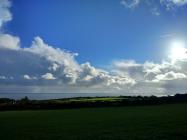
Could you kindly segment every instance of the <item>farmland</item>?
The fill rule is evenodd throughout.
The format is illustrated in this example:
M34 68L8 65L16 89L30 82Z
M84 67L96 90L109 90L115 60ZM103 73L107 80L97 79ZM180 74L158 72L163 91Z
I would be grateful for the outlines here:
M187 140L187 103L178 103L176 104L164 104L160 105L140 106L112 107L90 108L69 109L51 110L36 110L14 111L4 111L0 112L0 138L6 140L36 140L41 139L50 140L54 139L55 140L119 140L175 140Z

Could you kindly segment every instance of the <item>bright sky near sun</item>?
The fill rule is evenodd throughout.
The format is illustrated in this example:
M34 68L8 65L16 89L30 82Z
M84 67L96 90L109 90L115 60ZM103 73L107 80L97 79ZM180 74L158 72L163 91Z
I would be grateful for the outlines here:
M176 92L187 92L187 0L0 0L0 87L0 92L75 92L114 93L155 94L172 94Z

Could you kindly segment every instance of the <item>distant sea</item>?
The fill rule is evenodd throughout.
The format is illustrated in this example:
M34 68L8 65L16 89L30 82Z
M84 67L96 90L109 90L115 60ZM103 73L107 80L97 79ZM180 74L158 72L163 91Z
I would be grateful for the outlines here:
M0 98L4 98L19 99L24 98L26 96L30 99L34 100L38 100L55 99L65 98L80 97L96 97L113 96L119 96L123 94L102 93L0 93Z

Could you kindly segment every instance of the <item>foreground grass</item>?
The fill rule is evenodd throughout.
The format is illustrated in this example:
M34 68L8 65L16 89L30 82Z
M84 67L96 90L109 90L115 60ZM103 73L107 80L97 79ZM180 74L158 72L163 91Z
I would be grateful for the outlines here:
M187 140L187 104L183 104L174 104L166 105L150 106L128 107L100 108L78 109L56 110L34 111L12 111L0 112L0 139L5 140L72 140Z

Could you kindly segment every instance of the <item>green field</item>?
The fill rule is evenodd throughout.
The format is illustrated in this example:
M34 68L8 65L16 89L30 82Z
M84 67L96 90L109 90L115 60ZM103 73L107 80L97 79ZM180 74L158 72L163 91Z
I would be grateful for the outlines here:
M76 109L56 110L32 111L10 111L0 112L0 139L3 140L187 140L187 104L173 104L167 105L149 106L127 107L99 108Z

